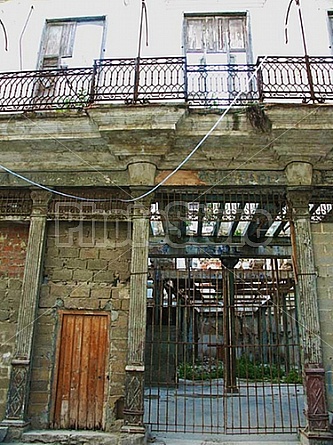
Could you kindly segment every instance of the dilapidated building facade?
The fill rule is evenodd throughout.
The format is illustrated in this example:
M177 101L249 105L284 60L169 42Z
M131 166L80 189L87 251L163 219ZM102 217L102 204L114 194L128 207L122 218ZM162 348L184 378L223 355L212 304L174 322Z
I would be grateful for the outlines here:
M328 444L332 442L331 414L333 410L332 337L333 222L332 87L332 0L278 2L272 0L202 1L198 0L120 1L116 2L36 1L28 7L11 0L0 1L4 62L0 76L0 294L0 440L9 441L22 437L26 441L48 440L56 430L55 440L69 440L65 431L77 430L76 442L85 441L82 430L95 432L91 440L101 444L105 437L117 443L144 443L146 430L221 434L299 434L302 444ZM313 20L322 32L314 34ZM285 44L285 21L289 42Z

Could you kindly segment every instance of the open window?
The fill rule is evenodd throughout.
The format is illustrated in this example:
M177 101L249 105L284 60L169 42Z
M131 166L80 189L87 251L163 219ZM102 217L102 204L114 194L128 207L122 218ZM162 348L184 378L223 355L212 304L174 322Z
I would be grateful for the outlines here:
M76 18L47 20L45 26L42 39L38 64L38 69L52 69L64 67L83 67L92 66L94 59L102 58L105 32L105 16L97 17L84 17Z

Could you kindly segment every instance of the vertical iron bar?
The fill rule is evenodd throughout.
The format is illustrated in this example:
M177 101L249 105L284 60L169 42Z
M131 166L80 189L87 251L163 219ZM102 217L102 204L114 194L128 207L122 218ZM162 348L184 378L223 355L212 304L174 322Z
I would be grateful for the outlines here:
M314 89L313 79L311 70L310 59L308 55L307 46L305 35L305 32L303 20L300 4L300 0L295 0L298 7L298 11L300 23L302 37L304 52L305 62L307 75L309 84L310 92L310 96L312 101L315 102L316 99Z
M136 103L138 99L139 89L139 83L140 67L141 49L142 41L143 25L143 21L145 9L146 8L145 4L145 0L142 0L141 8L141 12L139 30L139 35L138 48L136 62L135 68L134 87L133 102Z
M188 73L187 62L187 58L185 55L184 60L183 68L184 72L184 98L185 102L188 102Z
M95 99L95 92L96 88L95 81L96 83L97 65L97 60L94 60L92 75L91 79L91 83L90 87L88 103L89 105L94 103Z

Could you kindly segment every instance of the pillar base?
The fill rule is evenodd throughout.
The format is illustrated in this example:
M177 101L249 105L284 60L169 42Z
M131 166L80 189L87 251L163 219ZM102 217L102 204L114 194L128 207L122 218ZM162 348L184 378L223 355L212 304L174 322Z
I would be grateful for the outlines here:
M14 441L14 442L21 439L23 433L30 429L30 422L27 422L22 420L18 420L4 419L0 424L0 430L5 430L6 432L5 437L7 442L8 441Z
M312 432L304 430L300 430L300 441L301 445L333 445L333 435L331 432L327 431L320 431Z

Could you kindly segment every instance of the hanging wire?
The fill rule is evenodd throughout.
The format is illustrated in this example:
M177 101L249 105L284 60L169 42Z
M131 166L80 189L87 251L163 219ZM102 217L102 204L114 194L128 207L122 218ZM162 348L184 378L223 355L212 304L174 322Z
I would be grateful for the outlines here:
M141 12L139 30L139 34L138 49L137 58L139 59L141 55L142 36L143 32L143 26L145 23L145 29L146 41L145 43L147 47L148 45L148 16L147 7L145 1L146 0L142 0L141 8Z
M35 6L31 5L30 10L23 28L19 39L19 51L20 65L20 69L22 72L23 61L22 46L22 42L23 36L27 27L29 21L33 11L34 7Z
M224 118L225 116L236 103L239 98L244 91L240 90L228 107L224 111L216 122L205 135L192 150L186 158L169 174L159 183L149 191L136 198L131 199L127 200L123 200L123 202L134 202L144 198L148 196L154 192L160 187L164 184L182 168L190 159L208 138L217 127ZM250 84L251 82L266 60L267 58L267 54L256 68L253 73L248 79L247 84Z
M6 29L4 24L2 20L0 18L0 24L3 30L4 36L4 47L5 51L8 51L8 37Z
M109 199L93 199L76 196L77 195L68 194L52 189L46 186L36 182L24 176L17 173L2 165L0 165L0 168L13 176L41 189L48 191L54 194L69 198L72 198L77 200L93 202L106 202L111 200Z
M291 7L294 0L290 0L287 10L286 14L285 25L285 43L288 44L288 24L290 13Z
M159 183L147 192L135 198L129 199L116 199L119 201L126 203L136 202L148 196L153 193L164 184L186 164L208 138L217 127L237 101L244 91L240 90L228 107L224 111L216 122L180 164ZM110 200L108 199L90 199L68 194L51 189L14 172L6 167L0 164L0 168L8 173L33 185L59 195L84 201L99 202L105 202ZM247 84L251 82L266 60L267 58L267 54L256 68L253 73L248 79Z

